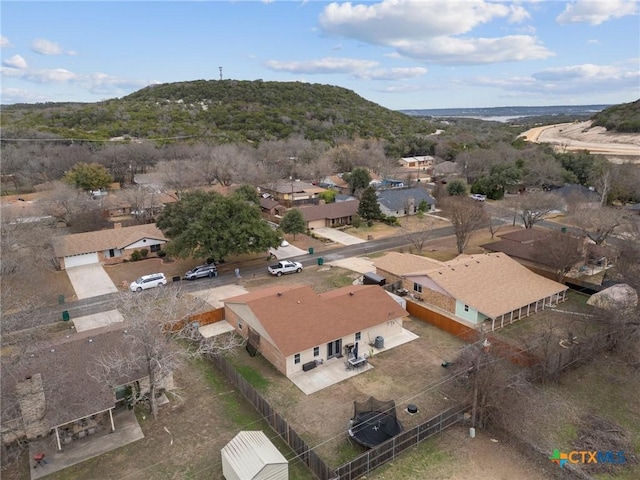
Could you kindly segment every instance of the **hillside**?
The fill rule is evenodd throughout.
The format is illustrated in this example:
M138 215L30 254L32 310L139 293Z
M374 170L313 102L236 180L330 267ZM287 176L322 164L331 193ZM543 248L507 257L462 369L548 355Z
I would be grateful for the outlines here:
M153 139L166 139L176 137L189 137L216 142L251 141L255 142L301 136L311 140L334 140L338 138L369 137L390 138L418 133L432 133L435 129L426 121L387 109L366 100L349 90L334 86L293 82L238 81L233 80L211 81L199 80L149 86L125 97L96 103L19 105L2 107L3 137L10 138L26 131L57 135L65 138L103 140L124 136Z
M640 99L634 102L613 106L602 111L592 117L594 126L601 126L612 132L625 133L640 133Z

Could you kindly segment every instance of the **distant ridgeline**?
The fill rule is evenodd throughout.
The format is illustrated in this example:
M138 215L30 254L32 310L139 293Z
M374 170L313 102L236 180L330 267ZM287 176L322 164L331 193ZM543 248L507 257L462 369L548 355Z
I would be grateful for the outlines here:
M402 110L399 111L412 116L445 117L465 117L481 119L508 118L516 118L534 116L549 116L553 115L562 116L579 116L590 117L599 112L611 106L609 105L571 105L561 106L520 106L498 107L473 108L420 109Z

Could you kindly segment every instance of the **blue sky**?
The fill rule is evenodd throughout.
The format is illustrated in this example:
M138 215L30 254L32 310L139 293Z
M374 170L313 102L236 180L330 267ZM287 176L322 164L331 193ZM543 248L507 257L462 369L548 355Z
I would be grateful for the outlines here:
M542 1L538 0L499 1L479 0L397 0L337 2L309 1L121 1L1 1L1 103L90 102L121 97L150 84L220 78L220 68L224 79L307 82L335 85L355 91L360 96L391 109L608 104L624 103L640 99L640 10L639 1L617 0Z

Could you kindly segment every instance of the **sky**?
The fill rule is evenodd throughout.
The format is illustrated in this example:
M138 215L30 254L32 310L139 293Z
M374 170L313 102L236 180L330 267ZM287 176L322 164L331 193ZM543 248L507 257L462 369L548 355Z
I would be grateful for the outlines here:
M185 81L231 79L317 83L345 87L366 99L393 110L413 109L610 104L625 103L640 99L640 0L506 1L476 0L389 0L341 2L272 0L268 1L19 1L3 0L0 5L1 103L92 102L122 97L151 84Z

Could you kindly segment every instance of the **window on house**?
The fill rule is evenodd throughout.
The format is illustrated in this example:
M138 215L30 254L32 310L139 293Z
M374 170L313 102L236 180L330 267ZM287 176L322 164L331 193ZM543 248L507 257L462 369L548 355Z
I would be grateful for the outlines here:
M413 285L413 289L415 292L422 293L422 285L418 284L419 283L414 283Z
M114 249L110 249L108 255L109 258L111 258L115 257L115 251Z
M153 252L159 252L161 249L161 245L159 244L155 244L157 245L151 245L150 247L150 251Z
M320 352L320 350L318 346L317 346L315 347L314 348L313 353L314 357L315 357L319 356Z
M355 335L355 341L360 341L361 339L361 332L356 332Z
M464 311L467 312L469 311L469 306L465 304L464 307Z
M294 362L295 364L299 364L301 360L300 355L299 353L294 355Z

